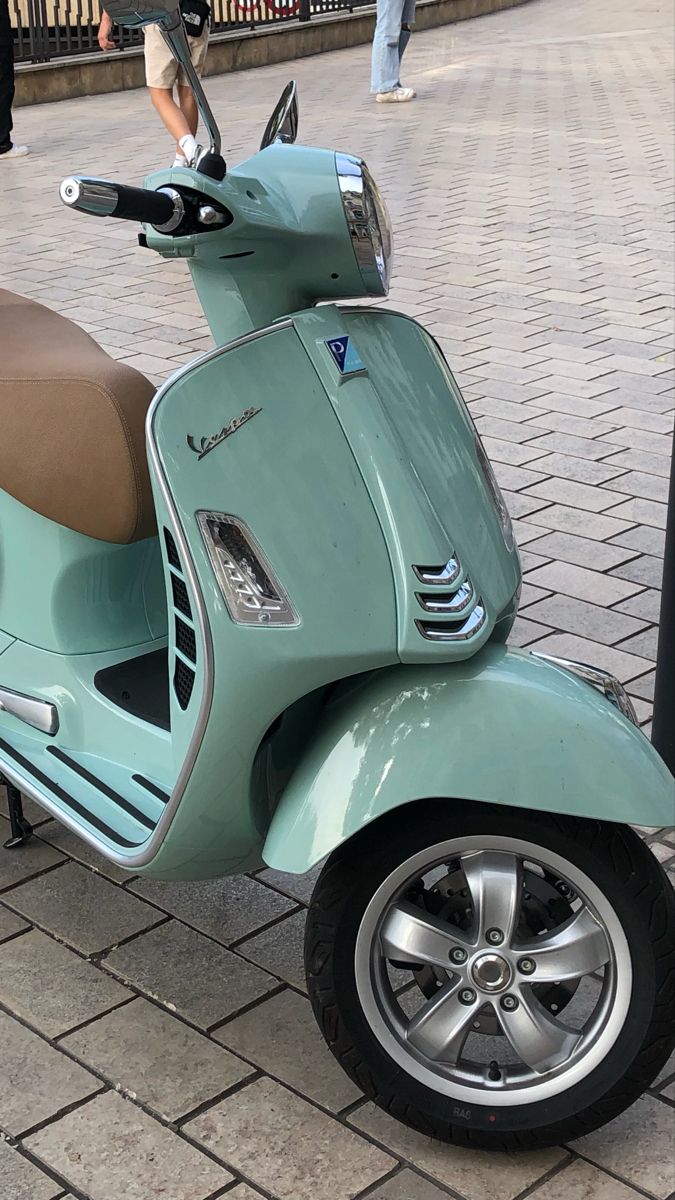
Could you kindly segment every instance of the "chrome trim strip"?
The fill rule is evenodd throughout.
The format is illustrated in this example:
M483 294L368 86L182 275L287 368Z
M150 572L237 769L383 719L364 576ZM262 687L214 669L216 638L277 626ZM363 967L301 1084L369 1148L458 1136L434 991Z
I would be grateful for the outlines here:
M416 598L421 608L428 613L449 617L458 617L463 615L475 599L475 591L468 576L462 585L450 596L416 593Z
M458 628L439 623L416 620L415 623L420 633L425 639L435 642L456 642L465 641L476 635L484 625L487 618L486 611L480 600L464 624Z
M84 828L36 788L32 782L0 755L0 770L22 791L112 862L129 869L145 865L153 859L164 839L182 798L200 748L211 710L213 691L213 650L209 624L196 572L164 472L159 459L152 428L157 407L172 385L194 368L240 346L256 340L272 332L293 327L292 319L286 318L269 326L242 336L222 346L213 348L176 370L156 392L146 417L146 440L149 460L154 471L169 517L172 532L183 557L185 572L192 591L197 613L197 624L204 649L204 684L200 708L184 762L169 799L154 831L135 855L126 855L112 851L110 846Z
M0 686L0 711L4 711L30 726L50 736L54 736L59 728L59 718L56 706L52 703L26 695L4 687Z
M413 565L414 572L420 582L432 586L450 586L459 578L462 570L459 560L451 556L447 563L441 567Z
M562 668L600 690L608 701L614 705L620 712L639 729L639 722L635 709L623 685L610 673L594 666L550 655L534 650L530 652L533 656Z

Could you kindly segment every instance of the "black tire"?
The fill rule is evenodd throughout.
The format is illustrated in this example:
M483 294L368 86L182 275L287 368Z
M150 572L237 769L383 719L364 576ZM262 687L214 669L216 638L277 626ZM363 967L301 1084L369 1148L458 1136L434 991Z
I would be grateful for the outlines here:
M358 834L330 857L316 885L306 925L305 962L309 992L316 1020L330 1049L345 1071L370 1099L400 1121L429 1136L461 1145L500 1150L538 1148L568 1142L615 1118L646 1090L666 1061L675 1043L675 894L654 856L629 827L496 806L427 800L395 811ZM611 1051L581 1081L545 1101L498 1108L474 1102L471 1107L427 1086L393 1059L376 1036L364 1014L356 984L355 949L358 931L368 904L383 881L415 853L449 839L476 835L515 838L548 849L583 871L609 901L623 929L631 956L633 983L625 1019Z

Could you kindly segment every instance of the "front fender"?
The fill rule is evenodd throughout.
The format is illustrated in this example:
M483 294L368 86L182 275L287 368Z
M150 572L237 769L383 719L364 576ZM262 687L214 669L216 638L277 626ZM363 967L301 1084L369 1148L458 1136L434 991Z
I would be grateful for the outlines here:
M467 661L435 666L398 666L361 677L346 686L326 710L320 727L293 774L272 819L262 855L270 867L291 872L304 872L359 830L386 812L418 799L435 797L486 802L632 824L663 826L675 823L675 780L645 736L596 689L564 669L522 651L491 645Z

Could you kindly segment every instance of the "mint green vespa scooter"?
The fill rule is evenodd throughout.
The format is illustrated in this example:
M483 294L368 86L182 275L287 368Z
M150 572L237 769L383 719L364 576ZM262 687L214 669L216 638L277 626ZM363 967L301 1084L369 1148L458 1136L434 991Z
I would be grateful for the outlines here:
M506 648L522 579L509 516L462 397L436 343L416 322L386 309L335 305L336 300L387 294L392 241L385 207L365 164L348 154L294 146L298 105L291 85L269 125L261 153L226 172L217 127L194 78L211 144L191 167L155 173L141 189L80 177L63 182L61 198L74 209L143 222L142 243L164 257L186 259L217 346L172 376L156 393L139 374L109 359L79 328L32 302L0 292L0 769L9 787L13 854L30 834L20 795L30 796L112 862L159 879L194 880L258 869L306 872L327 857L309 912L306 946L308 986L318 1021L334 1054L363 1091L404 1122L448 1141L491 1147L542 1146L577 1136L615 1116L649 1085L673 1047L675 910L665 875L628 823L662 827L674 820L675 782L639 729L622 686L601 671ZM106 0L112 18L131 25L159 20L178 57L191 68L174 0ZM36 353L25 358L25 327Z

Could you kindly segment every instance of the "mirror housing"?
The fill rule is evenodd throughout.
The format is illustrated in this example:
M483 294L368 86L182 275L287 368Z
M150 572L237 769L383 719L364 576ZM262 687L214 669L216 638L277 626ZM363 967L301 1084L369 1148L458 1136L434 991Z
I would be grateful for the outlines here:
M221 135L201 83L192 63L190 51L179 7L179 0L101 0L104 9L116 25L135 28L151 24L159 24L163 36L174 56L182 67L194 93L200 113L210 139L209 154L220 157L221 147Z
M292 80L286 86L267 124L260 146L261 150L277 142L288 143L294 143L297 138L299 119L298 91L296 82Z
M102 0L102 6L106 12L118 26L137 27L157 23L168 29L174 28L180 24L180 13L178 0Z

